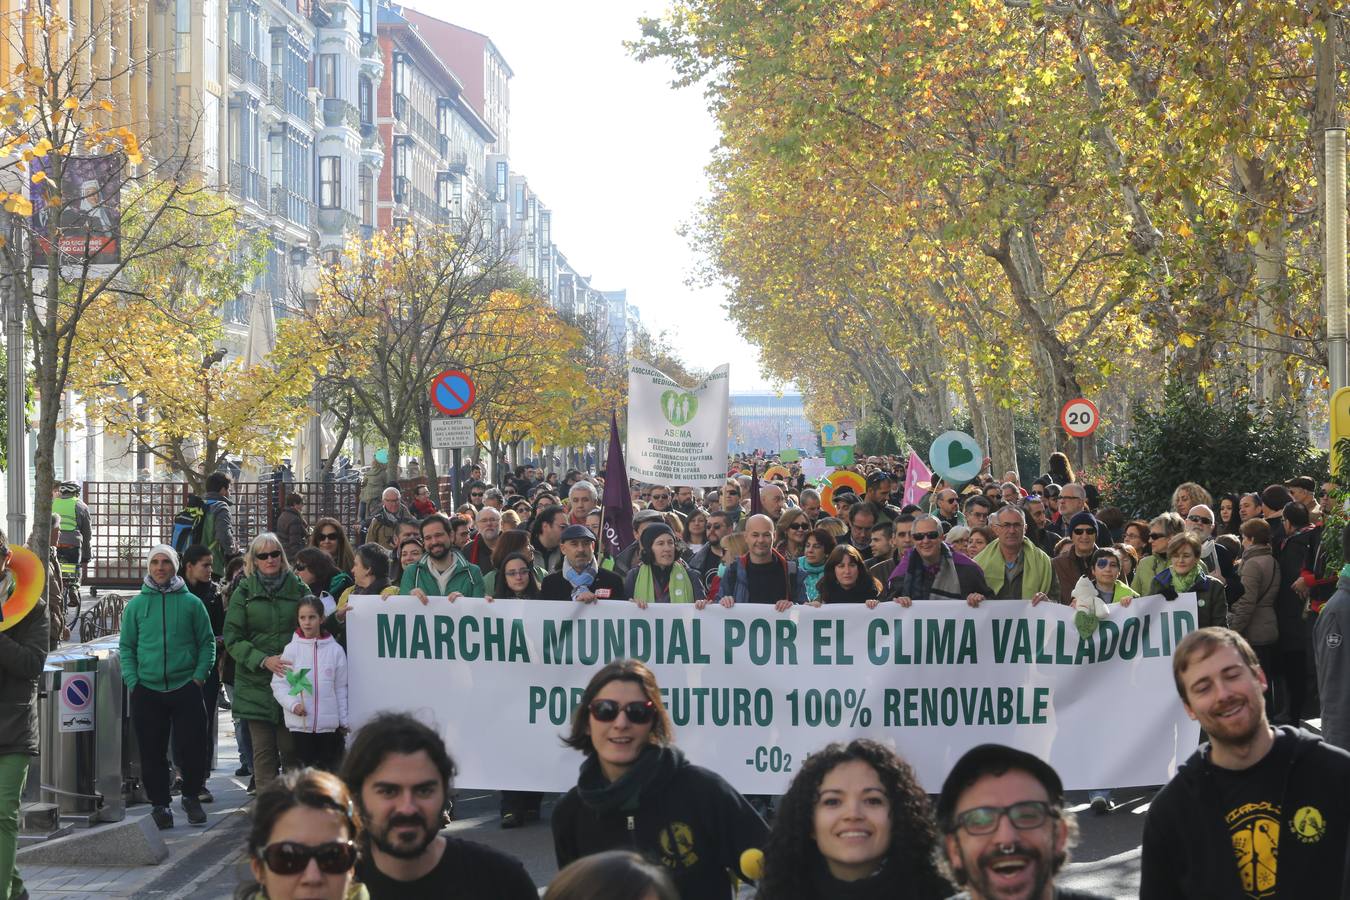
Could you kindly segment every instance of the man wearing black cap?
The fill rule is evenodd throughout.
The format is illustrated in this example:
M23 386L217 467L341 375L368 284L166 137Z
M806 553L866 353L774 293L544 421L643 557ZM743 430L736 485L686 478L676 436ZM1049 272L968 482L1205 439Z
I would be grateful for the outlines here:
M937 823L944 836L944 860L954 882L965 889L970 900L1104 900L1097 895L1054 886L1054 877L1067 861L1076 826L1072 813L1065 810L1063 784L1053 768L1036 756L1014 748L987 743L969 750L955 765L944 782L936 806Z
M1292 478L1283 483L1288 490L1293 501L1305 506L1309 511L1312 518L1316 519L1316 513L1320 513L1320 507L1316 496L1317 484L1313 478L1305 475Z
M594 534L585 525L570 525L562 532L561 543L564 558L560 570L546 576L541 586L541 597L548 600L590 602L600 599L627 600L628 596L621 576L596 565L594 552L596 540Z
M1052 560L1052 565L1058 592L1054 599L1065 605L1072 604L1072 593L1081 576L1092 580L1092 560L1098 545L1098 534L1099 522L1091 512L1084 510L1074 514L1066 528L1072 544Z

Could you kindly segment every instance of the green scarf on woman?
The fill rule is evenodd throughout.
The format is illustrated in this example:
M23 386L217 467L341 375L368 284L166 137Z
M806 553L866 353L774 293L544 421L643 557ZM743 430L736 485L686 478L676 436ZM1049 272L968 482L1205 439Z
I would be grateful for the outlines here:
M819 599L818 583L825 570L825 562L823 561L819 564L812 564L808 562L805 556L799 556L797 560L797 570L804 575L803 582L806 602L814 602Z
M693 586L686 568L678 561L671 566L668 583L668 603L694 603L694 593ZM655 578L653 572L653 566L644 563L640 566L634 587L633 599L649 602L657 602Z

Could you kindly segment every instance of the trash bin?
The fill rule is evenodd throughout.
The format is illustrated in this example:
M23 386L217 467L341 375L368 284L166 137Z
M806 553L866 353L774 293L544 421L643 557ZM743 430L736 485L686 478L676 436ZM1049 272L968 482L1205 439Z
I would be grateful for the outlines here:
M123 786L129 783L125 777L127 750L126 735L131 732L129 705L121 672L119 635L112 634L86 644L81 649L96 660L95 698L95 729L98 737L95 764L95 788L102 800L97 819L107 822L119 821L124 818L127 804ZM137 759L134 777L139 780L139 758L132 745L131 755Z
M79 646L48 655L44 673L46 696L41 702L40 769L42 799L56 804L63 816L92 816L98 811L100 798L96 792L97 714L98 659Z

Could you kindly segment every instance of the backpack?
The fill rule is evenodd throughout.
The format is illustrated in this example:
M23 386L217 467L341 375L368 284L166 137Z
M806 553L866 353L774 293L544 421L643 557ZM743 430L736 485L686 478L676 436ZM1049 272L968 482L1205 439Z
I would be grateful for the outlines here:
M208 502L194 494L188 494L187 505L173 518L170 544L180 556L190 545L206 543L206 529L207 521L212 509L218 501Z

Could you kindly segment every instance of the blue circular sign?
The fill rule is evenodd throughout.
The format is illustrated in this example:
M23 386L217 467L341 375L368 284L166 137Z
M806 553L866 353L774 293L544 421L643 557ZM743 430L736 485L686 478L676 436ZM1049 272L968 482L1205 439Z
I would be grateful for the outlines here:
M88 678L80 675L74 675L67 678L62 688L66 705L70 709L76 711L82 711L88 707L92 701L92 684Z
M931 469L951 485L967 482L975 478L983 468L983 450L973 437L965 433L957 431L947 431L937 437L930 448L929 461Z
M444 414L448 416L461 416L473 405L476 395L476 389L473 381L466 373L456 370L446 370L435 377L430 388L430 400Z

